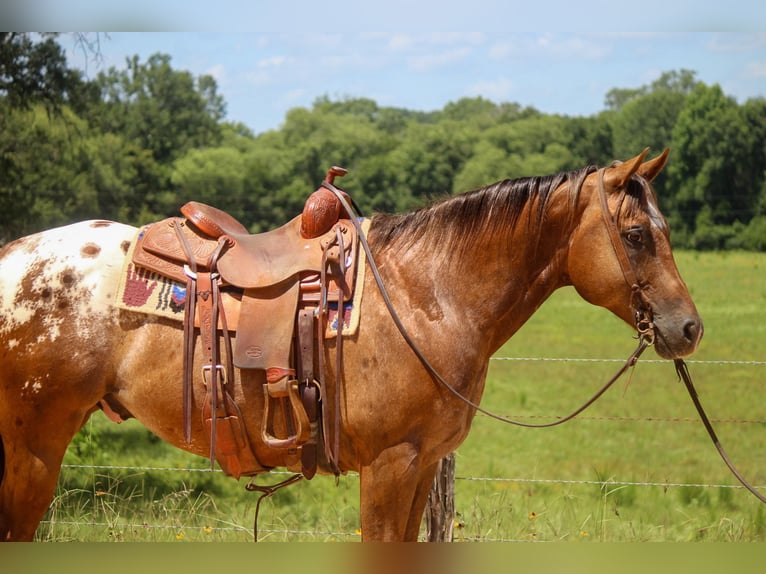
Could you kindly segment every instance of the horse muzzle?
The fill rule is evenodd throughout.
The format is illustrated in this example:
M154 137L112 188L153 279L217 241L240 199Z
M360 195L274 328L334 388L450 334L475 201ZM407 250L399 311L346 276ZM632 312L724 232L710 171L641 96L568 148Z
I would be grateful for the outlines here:
M655 314L654 321L654 345L659 356L666 359L679 359L691 355L696 351L703 335L704 329L702 320L696 312L690 314L666 316Z

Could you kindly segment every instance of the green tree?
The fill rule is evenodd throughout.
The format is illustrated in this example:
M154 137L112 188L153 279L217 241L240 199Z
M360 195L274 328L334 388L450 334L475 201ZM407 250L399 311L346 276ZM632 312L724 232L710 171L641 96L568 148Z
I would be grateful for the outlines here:
M49 112L60 112L62 107L77 95L82 82L80 73L67 67L65 54L56 40L58 33L42 33L38 34L11 32L0 32L0 98L8 108L29 109L33 104L42 103Z
M690 92L698 82L694 79L695 73L687 70L664 73L649 86L644 86L622 101L616 109L616 113L610 114L613 138L613 151L616 158L625 159L632 157L647 146L659 152L671 143L673 128L680 112Z
M193 149L174 163L171 180L176 190L176 199L179 204L192 200L208 203L226 211L239 220L245 220L248 215L244 199L247 172L246 153L231 147L215 147L209 148Z
M721 248L730 233L710 232L710 226L731 226L735 221L748 222L755 213L763 178L763 164L755 168L752 163L763 157L763 121L758 122L756 131L748 124L752 112L763 108L740 108L733 98L726 96L718 85L710 87L700 84L692 91L678 117L673 133L674 158L668 169L668 186L676 192L671 206L688 231L702 239L698 246L706 248ZM723 239L713 241L710 237Z
M150 156L116 134L92 132L84 121L65 108L56 116L50 117L42 105L26 110L13 110L0 116L0 163L4 176L0 181L0 242L33 232L83 219L102 218L139 223L143 213L145 220L157 214L144 214L145 204L137 198L147 174L157 169Z
M564 168L570 170L589 165L606 165L618 157L614 154L612 129L608 113L602 113L588 117L572 117L568 118L564 128L568 135L569 147L571 154L571 163Z
M686 94L690 93L697 83L696 77L696 72L688 69L682 69L662 73L659 78L649 85L645 85L638 88L613 88L605 95L605 106L607 111L619 111L630 102L636 99L656 91L667 91Z
M465 162L470 156L474 144L478 138L477 132L470 130L465 124L452 120L444 120L433 124L411 123L400 144L391 152L390 161L397 174L397 188L403 190L401 197L411 196L411 204L398 206L405 209L453 192L455 178Z
M92 124L102 131L121 134L126 140L133 142L141 149L150 150L158 164L168 164L190 149L218 145L221 137L220 123L225 113L225 105L222 97L218 95L215 80L210 76L205 75L195 78L187 71L179 71L172 68L170 55L154 54L143 64L136 55L127 60L125 70L118 70L113 67L99 74L96 82L101 92L101 105L92 109L88 117Z
M507 153L487 140L482 140L475 145L471 158L467 160L455 179L454 186L456 190L466 190L475 189L503 179L513 172L522 170L520 165L514 166Z
M482 139L503 152L507 158L507 167L491 176L484 184L504 178L515 178L551 174L571 168L574 161L572 149L572 132L568 127L570 119L562 116L547 115L536 112L532 115L525 115L506 123L499 124L483 132ZM471 160L474 166L482 160L474 155ZM487 146L477 147L477 153L488 150ZM493 163L497 163L499 157L495 152Z

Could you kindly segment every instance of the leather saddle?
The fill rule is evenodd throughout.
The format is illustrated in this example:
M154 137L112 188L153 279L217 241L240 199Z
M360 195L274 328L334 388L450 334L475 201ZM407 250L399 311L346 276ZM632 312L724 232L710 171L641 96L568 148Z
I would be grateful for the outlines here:
M172 217L147 226L139 234L132 263L187 285L184 325L184 424L187 441L191 438L192 372L196 335L201 336L203 353L203 377L207 394L202 414L211 436L211 465L216 459L224 471L234 476L251 475L270 470L257 459L233 397L233 368L259 370L265 375L261 441L270 449L279 452L284 466L299 469L309 479L316 472L318 444L323 443L326 460L337 474L337 451L328 444L327 430L328 406L321 403L323 373L314 371L314 354L321 356L328 305L335 303L339 309L354 296L358 243L355 227L333 190L333 178L347 172L334 166L324 180L330 186L318 188L308 199L301 214L275 230L253 235L234 217L212 206L192 201L181 207L182 217ZM235 292L241 300L237 318L221 304L221 292ZM342 328L337 328L337 349L342 349ZM236 338L231 342L229 323L236 325Z

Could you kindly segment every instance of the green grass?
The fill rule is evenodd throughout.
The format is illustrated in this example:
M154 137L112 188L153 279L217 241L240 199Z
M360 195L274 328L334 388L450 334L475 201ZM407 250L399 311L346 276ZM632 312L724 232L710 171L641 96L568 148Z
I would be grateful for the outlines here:
M456 454L456 540L637 541L766 541L765 506L741 488L718 456L670 362L660 361L649 349L634 370L577 419L550 429L529 429L507 426L479 414L470 435ZM37 536L39 540L204 541L251 540L256 496L244 491L245 480L238 483L218 472L64 468L56 498ZM761 392L766 365L707 363L711 361L766 361L766 280L766 254L734 253L710 254L678 253L678 263L705 323L705 338L689 365L702 401L734 463L754 485L766 485L765 410ZM551 420L576 408L618 369L618 362L587 362L492 360L482 407L529 421ZM570 288L557 292L496 356L501 357L624 359L636 347L629 328L608 313L582 302ZM260 540L358 541L358 478L351 474L338 481L322 476L281 491L261 505ZM99 414L94 416L69 449L64 464L205 469L208 461L186 454L157 440L133 420L116 427Z

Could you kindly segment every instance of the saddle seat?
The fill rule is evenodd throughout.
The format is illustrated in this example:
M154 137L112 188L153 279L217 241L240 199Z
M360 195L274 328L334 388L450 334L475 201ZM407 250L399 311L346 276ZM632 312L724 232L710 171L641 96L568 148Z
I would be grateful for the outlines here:
M217 268L223 280L228 284L246 289L273 286L301 272L319 272L322 256L321 246L315 241L308 240L302 236L301 231L303 216L298 216L286 224L274 230L258 234L250 234L244 226L231 215L217 208L191 200L180 209L189 222L206 235L215 240L225 236L230 244L217 263Z
M300 273L317 273L321 271L324 249L335 236L328 232L325 239L305 239L300 235L301 216L297 216L286 224L274 230L254 235L248 234L227 234L233 243L227 250L218 262L218 270L225 282L246 289L272 286L280 283ZM341 232L347 235L351 225L339 223Z
M209 260L221 239L225 238L229 242L216 264L217 270L225 284L245 289L272 287L300 274L318 276L321 271L324 250L337 237L336 227L346 239L347 256L355 256L352 242L353 226L349 221L340 220L319 238L305 238L301 233L303 216L299 215L279 228L258 234L250 234L243 225L230 215L214 207L197 202L189 202L180 209L187 219L171 218L147 227L141 237L134 256L136 264L180 281L186 280L183 264L188 261L172 221L177 221L191 245L196 265L203 270L209 268Z

